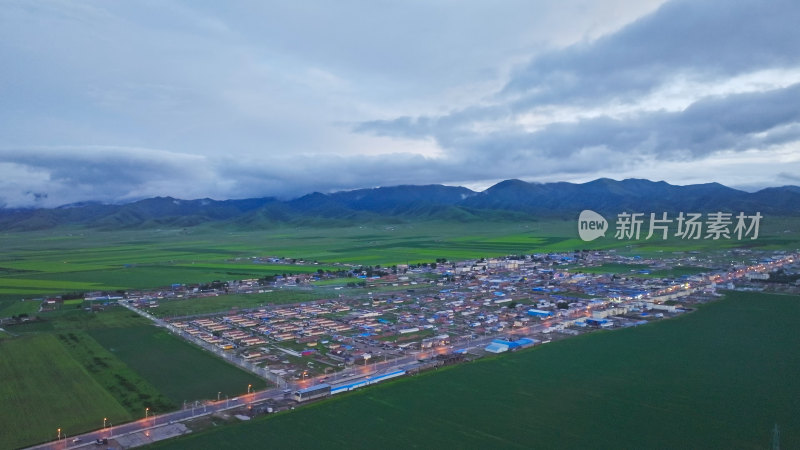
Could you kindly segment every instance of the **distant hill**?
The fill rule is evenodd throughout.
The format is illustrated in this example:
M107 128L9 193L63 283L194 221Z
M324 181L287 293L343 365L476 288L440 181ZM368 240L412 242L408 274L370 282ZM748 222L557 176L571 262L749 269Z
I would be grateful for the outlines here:
M581 184L565 183L528 183L518 180L503 181L464 201L462 206L487 209L512 209L536 215L560 215L565 213L575 215L583 209L590 209L600 212L616 213L626 211L644 212L679 211L736 211L758 209L772 213L789 214L800 214L800 207L796 203L793 209L789 203L800 199L800 195L789 187L779 188L771 195L757 195L734 189L715 183L681 186L671 185L663 181L655 182L639 179L628 179L620 181L604 178Z
M65 225L105 229L123 229L157 227L188 227L209 223L213 223L249 229L266 228L284 224L299 226L341 226L364 222L391 223L419 220L467 221L482 220L523 220L552 217L575 217L582 209L591 209L602 213L637 212L743 212L787 216L800 216L800 186L771 187L751 194L715 183L680 186L640 179L614 180L603 178L585 183L532 183L519 180L505 180L479 193L463 187L436 185L417 186L409 185L352 190L327 194L316 192L286 202L272 197L250 199L217 201L212 199L182 200L169 197L158 197L120 205L109 205L87 202L50 209L0 209L0 229L7 231L39 230Z

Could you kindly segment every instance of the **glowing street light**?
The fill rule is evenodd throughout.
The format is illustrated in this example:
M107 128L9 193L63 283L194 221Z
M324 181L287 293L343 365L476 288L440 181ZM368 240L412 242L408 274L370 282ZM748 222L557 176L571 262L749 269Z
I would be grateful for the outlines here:
M58 435L57 436L58 439L61 439L61 428L58 428L57 431Z
M103 423L103 429L107 428L106 427L107 422L107 418L105 417L104 416Z
M248 384L248 386L247 393L249 394L251 392L252 388L252 384Z
M149 407L146 407L145 412L145 419L149 418L148 417L149 411Z

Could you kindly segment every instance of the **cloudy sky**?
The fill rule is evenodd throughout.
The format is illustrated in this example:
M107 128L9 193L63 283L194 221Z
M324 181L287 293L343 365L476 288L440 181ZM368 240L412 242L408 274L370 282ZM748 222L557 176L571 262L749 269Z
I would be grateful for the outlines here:
M309 192L404 184L442 183L481 189L503 179L585 182L600 177L664 180L677 184L715 181L746 189L800 183L800 3L795 0L630 0L384 1L289 2L5 0L0 10L0 206L53 206L85 200L120 202L158 195L185 198L295 197Z

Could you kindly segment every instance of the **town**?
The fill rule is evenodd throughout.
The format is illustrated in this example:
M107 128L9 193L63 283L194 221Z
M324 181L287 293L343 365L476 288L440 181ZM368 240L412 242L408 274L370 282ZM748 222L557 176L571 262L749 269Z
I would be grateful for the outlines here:
M86 299L94 310L112 307L116 301L146 314L183 337L281 386L296 382L305 387L312 382L331 379L343 369L399 360L422 360L441 353L497 353L518 348L511 336L526 337L526 347L594 330L635 326L681 314L691 309L694 304L716 299L718 289L782 289L788 292L800 292L798 255L780 251L774 252L736 249L702 256L694 252L677 252L669 257L647 258L620 255L614 250L541 254L412 265L398 265L387 268L342 265L338 272L322 271L263 279L233 280L202 285L172 285L168 290L130 291L117 296L103 292L88 293ZM275 290L313 289L314 284L333 278L356 288L326 287L331 297L297 303L180 317L163 316L158 307L176 302L202 302L224 295L256 295ZM252 260L286 264L286 272L307 262L262 256ZM765 283L778 272L785 283ZM59 301L58 297L43 301L43 309Z

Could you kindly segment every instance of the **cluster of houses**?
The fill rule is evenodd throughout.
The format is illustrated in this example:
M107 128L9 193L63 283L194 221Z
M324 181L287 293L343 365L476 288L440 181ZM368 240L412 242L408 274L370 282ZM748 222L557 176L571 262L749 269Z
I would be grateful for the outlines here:
M401 264L368 277L367 271L350 272L352 277L363 281L363 288L331 291L334 299L258 308L231 314L184 318L172 321L175 327L221 349L235 352L250 361L286 365L287 356L304 359L290 364L325 361L334 366L367 355L377 346L403 351L442 346L472 338L511 332L538 325L542 333L578 334L582 329L632 326L670 314L679 314L684 303L694 301L689 296L711 296L718 285L727 286L735 279L746 279L753 283L766 279L779 267L794 267L798 259L784 253L766 254L743 250L736 254L704 255L688 252L650 258L625 256L611 250L526 255L412 266ZM277 277L270 283L257 279L233 280L222 283L190 286L176 284L167 289L128 292L125 296L112 297L105 293L90 293L85 297L94 304L104 304L122 299L136 303L141 307L157 307L161 299L188 301L203 297L246 293L257 294L295 282L301 277ZM666 275L677 267L694 269L680 271L684 276L657 276L659 270ZM303 275L301 282L312 283L322 275L318 273ZM732 265L734 257L743 261Z

